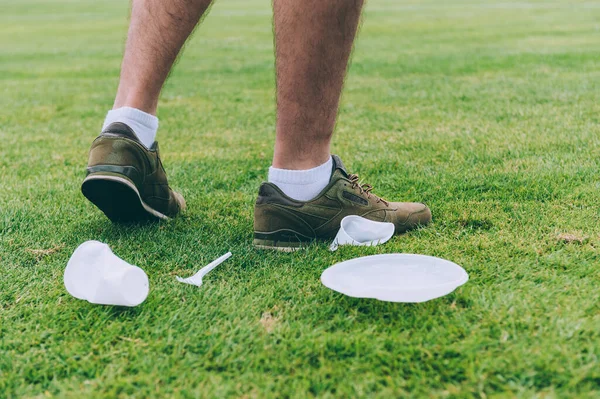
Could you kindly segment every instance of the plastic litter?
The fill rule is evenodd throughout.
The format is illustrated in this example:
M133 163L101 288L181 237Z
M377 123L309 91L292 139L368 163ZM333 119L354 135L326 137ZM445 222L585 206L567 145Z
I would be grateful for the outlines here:
M67 290L74 297L95 304L125 306L133 307L139 305L147 298L149 291L149 282L146 273L140 268L126 262L114 254L108 245L97 241L86 241L75 250L68 263L64 273L64 283Z
M197 273L192 276L187 278L183 278L178 276L175 277L179 282L194 285L199 287L203 284L202 279L205 275L211 271L230 257L233 255L229 252L215 260L206 266L200 269Z
M351 215L343 218L340 224L340 228L335 238L330 247L331 252L337 250L339 245L373 246L387 242L394 235L395 227L393 223L373 221L356 215Z
M431 256L412 254L384 254L357 258L335 264L324 271L321 276L322 283L328 288L349 296L359 298L374 298L382 301L415 303L428 301L448 294L468 281L468 275L462 267L450 261Z

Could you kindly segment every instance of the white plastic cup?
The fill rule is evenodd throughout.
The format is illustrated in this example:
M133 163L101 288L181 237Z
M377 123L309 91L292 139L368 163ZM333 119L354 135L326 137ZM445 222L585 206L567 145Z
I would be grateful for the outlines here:
M339 245L373 246L387 242L394 234L395 228L394 223L373 221L356 215L351 215L343 218L340 224L340 228L333 242L330 247L331 252L337 250Z
M97 241L87 241L79 246L70 258L64 273L64 283L67 290L72 296L95 304L125 306L133 307L139 305L147 298L149 291L149 282L146 273L140 268L126 262L114 254L108 245Z

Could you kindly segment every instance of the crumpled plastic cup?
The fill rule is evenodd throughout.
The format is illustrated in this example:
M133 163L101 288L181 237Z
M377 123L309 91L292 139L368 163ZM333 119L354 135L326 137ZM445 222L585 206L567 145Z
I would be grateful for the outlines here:
M340 228L333 242L330 247L330 251L335 251L341 245L373 246L387 242L393 236L395 231L394 223L373 221L356 215L351 215L343 218L340 224Z
M125 306L133 307L139 305L147 298L149 291L149 282L146 273L140 268L126 262L114 254L108 245L97 241L87 241L79 246L70 258L64 273L64 283L67 290L74 297L95 304Z

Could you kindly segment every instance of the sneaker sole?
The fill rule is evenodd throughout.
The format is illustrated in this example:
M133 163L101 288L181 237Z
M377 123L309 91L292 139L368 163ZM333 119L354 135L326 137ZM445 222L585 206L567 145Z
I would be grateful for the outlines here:
M272 250L289 253L294 252L302 248L303 247L285 247L271 246L254 243L254 247L257 249L262 250Z
M84 196L97 207L113 222L137 222L159 220L169 220L170 218L152 208L143 201L134 183L125 178L109 175L91 175L86 177L82 184L81 190Z
M254 232L254 239L253 244L255 248L260 249L276 250L284 252L294 252L309 245L315 240L311 238L290 230L286 230L284 231L280 231L268 233ZM295 240L290 241L291 237Z

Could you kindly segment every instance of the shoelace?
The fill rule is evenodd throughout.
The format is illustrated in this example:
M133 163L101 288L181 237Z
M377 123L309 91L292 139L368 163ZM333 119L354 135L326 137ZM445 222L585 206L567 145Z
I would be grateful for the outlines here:
M369 184L362 184L360 183L358 174L351 174L347 177L352 185L352 188L358 188L361 194L366 194L368 199L370 198L372 189L373 191L373 186ZM383 202L386 206L390 204L385 200L381 198L374 194L373 195L376 199L378 203Z

